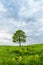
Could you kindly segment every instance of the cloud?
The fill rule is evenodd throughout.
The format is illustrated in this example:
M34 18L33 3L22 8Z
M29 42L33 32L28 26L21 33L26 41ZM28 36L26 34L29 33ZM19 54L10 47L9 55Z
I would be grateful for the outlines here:
M4 42L5 40L5 43L11 43L12 39L11 40L12 35L16 30L21 29L24 31L25 31L25 32L27 36L27 43L38 43L43 42L43 0L0 0L1 1L0 4L0 31L1 29L0 34L0 42ZM8 42L8 40L9 40L9 41Z
M6 12L7 11L2 3L0 3L0 12Z
M2 30L4 29L0 30L0 42L2 43L3 41L4 44L8 42L10 43L11 39L11 35L9 34L7 30Z

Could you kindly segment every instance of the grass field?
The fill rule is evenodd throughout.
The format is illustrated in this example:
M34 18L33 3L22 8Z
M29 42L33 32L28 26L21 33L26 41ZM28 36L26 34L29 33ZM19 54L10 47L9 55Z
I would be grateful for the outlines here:
M24 46L18 47L20 46L16 47L18 46L0 46L0 65L43 65L43 44L35 44L33 45L28 46Z

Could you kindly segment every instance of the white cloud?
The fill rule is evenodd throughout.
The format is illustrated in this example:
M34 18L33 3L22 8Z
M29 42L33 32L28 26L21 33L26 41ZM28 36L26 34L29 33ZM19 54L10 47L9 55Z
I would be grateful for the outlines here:
M2 3L0 3L0 12L6 12L7 11Z
M0 43L3 42L4 43L8 43L6 42L10 43L11 39L11 35L9 34L7 30L0 30Z
M39 1L39 2L35 2L33 0L25 0L25 2L24 2L25 4L23 4L21 5L21 8L19 12L19 16L21 16L21 17L31 17L36 12L40 10L41 6L40 6L42 2ZM26 3L25 2L26 2Z

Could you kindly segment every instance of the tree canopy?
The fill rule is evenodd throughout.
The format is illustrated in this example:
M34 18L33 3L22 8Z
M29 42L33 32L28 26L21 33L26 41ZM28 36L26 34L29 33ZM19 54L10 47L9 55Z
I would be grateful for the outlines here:
M21 42L24 42L22 43L26 42L26 36L25 32L21 30L17 30L13 35L12 39L13 37L13 42L18 42L20 45L21 47Z

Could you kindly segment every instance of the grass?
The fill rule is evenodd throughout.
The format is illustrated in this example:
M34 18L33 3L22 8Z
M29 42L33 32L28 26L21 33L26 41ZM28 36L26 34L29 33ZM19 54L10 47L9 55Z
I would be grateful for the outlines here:
M20 46L22 47L18 46L19 47L15 46L0 46L0 65L43 65L43 44L33 44L35 45L24 46Z

